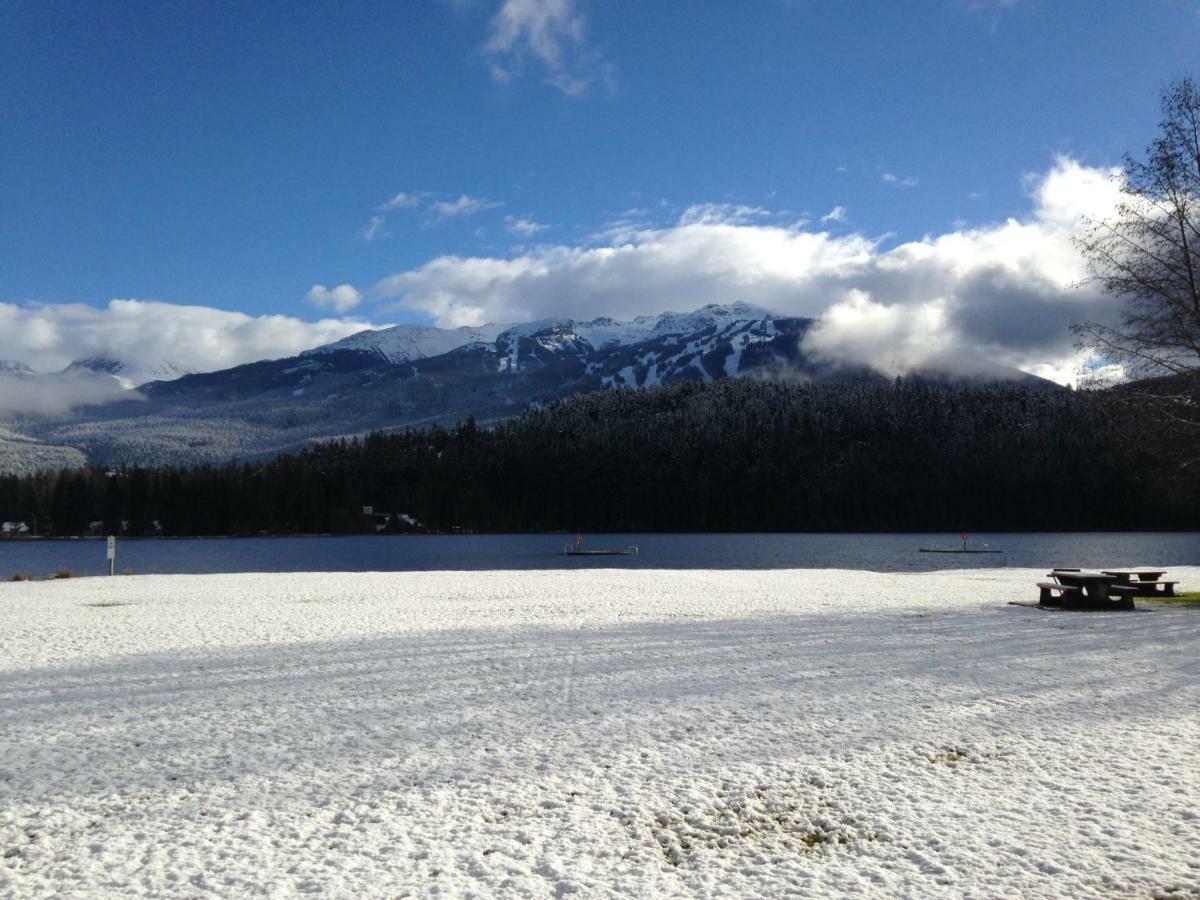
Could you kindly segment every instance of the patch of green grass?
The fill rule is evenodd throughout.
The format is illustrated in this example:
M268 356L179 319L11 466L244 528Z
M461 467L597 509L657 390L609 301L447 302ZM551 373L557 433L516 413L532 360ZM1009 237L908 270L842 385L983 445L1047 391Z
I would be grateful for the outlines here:
M930 762L952 764L968 758L967 752L957 749L948 749L928 755Z
M1200 592L1181 592L1175 596L1169 597L1137 598L1136 602L1139 603L1145 602L1169 605L1189 605L1200 608Z

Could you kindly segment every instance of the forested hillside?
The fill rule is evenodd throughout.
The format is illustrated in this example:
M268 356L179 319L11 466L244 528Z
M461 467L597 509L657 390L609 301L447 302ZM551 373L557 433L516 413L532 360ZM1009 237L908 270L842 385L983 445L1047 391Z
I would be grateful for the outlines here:
M410 515L428 530L842 530L1163 529L1200 527L1200 496L1196 476L1160 458L1161 436L1109 411L1103 396L1001 384L953 388L919 381L783 384L741 379L706 384L687 382L641 391L625 389L574 397L484 430L470 420L451 430L437 428L327 443L265 462L224 467L87 469L0 479L0 520L39 521L41 533L78 534L100 519L104 530L146 535L160 529L170 535L373 531L382 518L367 518L361 510ZM412 528L393 517L389 528Z

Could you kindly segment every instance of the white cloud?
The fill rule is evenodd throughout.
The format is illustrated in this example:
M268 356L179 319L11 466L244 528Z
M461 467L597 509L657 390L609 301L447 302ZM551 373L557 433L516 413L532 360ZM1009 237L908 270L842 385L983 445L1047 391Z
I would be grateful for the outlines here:
M845 207L839 205L834 207L826 214L822 216L819 221L822 225L830 222L841 222L845 221L847 211Z
M1027 182L1032 206L1027 216L975 228L963 228L886 249L863 233L837 235L766 223L765 209L710 204L692 207L672 226L625 225L591 237L597 244L543 246L509 258L443 256L380 281L375 290L402 308L428 313L445 326L526 320L556 316L624 318L671 309L693 309L709 302L747 301L786 313L822 319L804 348L815 354L870 364L889 370L926 364L968 369L982 360L1061 373L1076 364L1069 323L1112 316L1113 301L1090 290L1072 289L1085 272L1071 240L1081 216L1109 210L1117 193L1112 171L1087 168L1068 158L1058 158L1048 172Z
M911 188L919 185L919 180L912 176L900 177L890 172L883 172L882 179L883 182L901 187Z
M510 233L522 237L532 237L549 229L549 225L542 224L529 217L522 217L506 216L504 220L506 230Z
M990 32L994 33L998 30L1000 23L1007 13L1018 5L1019 0L952 0L953 4L965 14L976 17L986 28Z
M420 205L423 199L427 194L423 192L413 193L403 192L399 192L386 202L380 206L380 210L385 212L393 210L414 208Z
M689 206L679 217L679 225L708 224L743 224L770 216L770 211L761 207L724 203L706 203Z
M372 242L378 238L389 237L391 233L386 230L387 214L396 210L415 209L429 196L429 192L405 192L401 191L377 207L377 213L371 217L359 234L360 239L368 243Z
M378 211L358 235L361 239L369 243L379 238L391 236L386 229L388 214L399 210L416 210L430 196L430 192L399 192L378 207ZM429 204L427 208L426 224L441 223L453 218L464 218L473 216L483 211L504 206L499 202L462 194L457 199L436 201Z
M145 400L140 393L127 389L116 379L107 375L87 372L65 374L12 376L0 373L0 415L36 416L41 415L62 415L79 406L105 404L122 400Z
M318 308L331 310L338 313L344 313L358 306L362 301L362 297L359 291L349 284L343 284L330 289L320 284L314 284L308 292L306 298L310 304Z
M1084 217L1111 215L1119 198L1119 169L1092 169L1061 156L1046 175L1025 178L1033 203L1032 216L977 229L961 230L903 245L879 257L873 273L842 295L825 313L804 344L808 352L870 364L892 373L920 366L935 366L954 371L974 369L989 362L1011 365L1067 383L1090 361L1074 351L1068 326L1083 319L1112 319L1115 301L1090 289L1077 289L1085 274L1083 262L1070 240ZM871 333L875 340L864 342L862 333Z
M359 237L364 241L369 243L379 238L388 236L389 234L386 230L386 219L384 215L380 214L373 215L368 223L361 231Z
M491 21L489 36L484 48L484 55L489 60L492 77L498 84L509 85L522 70L529 58L544 66L547 82L568 96L582 96L598 78L611 91L615 89L617 74L615 67L601 61L600 54L588 46L586 39L586 21L574 0L505 0Z
M806 278L832 275L844 267L867 263L874 244L860 234L837 240L826 234L779 227L714 221L711 215L697 215L672 227L627 232L615 243L595 247L551 245L511 259L439 257L413 270L382 280L375 290L406 308L427 312L445 325L524 320L555 316L587 317L609 315L620 318L672 308L691 309L707 303L744 299L780 308L806 304L813 310L821 308L816 297L806 300L802 296Z
M805 346L810 353L840 361L861 362L889 375L898 375L934 360L943 359L953 352L949 331L947 301L941 298L907 304L887 305L874 301L868 292L853 288L846 291L843 299L825 311Z
M77 360L100 357L131 361L148 369L164 363L184 372L212 371L262 359L284 357L338 339L371 326L361 321L334 318L311 323L283 315L254 316L207 307L179 305L156 301L112 300L103 309L77 303L0 303L0 359L20 360L41 373L58 372Z
M1033 198L1038 219L1064 227L1072 227L1083 217L1100 217L1111 214L1120 200L1121 169L1115 167L1106 169L1086 167L1068 157L1059 157L1049 178L1029 173L1024 180L1026 188Z
M429 205L429 212L436 221L444 221L454 218L470 217L486 210L501 207L502 203L481 198L477 198L462 194L456 200L448 201L437 201Z

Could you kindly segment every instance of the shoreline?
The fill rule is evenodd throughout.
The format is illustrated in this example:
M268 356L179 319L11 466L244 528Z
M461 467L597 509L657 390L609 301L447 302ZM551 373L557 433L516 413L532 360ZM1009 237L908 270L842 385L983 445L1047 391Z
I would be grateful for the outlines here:
M120 541L166 541L207 540L353 538L359 537L382 538L459 537L571 536L579 532L571 530L552 530L548 531L443 531L316 533L272 533L234 534L117 536ZM905 531L640 531L588 531L587 535L620 536L719 536L724 535L757 536L942 536L951 541L957 540L957 532L930 530ZM979 535L1122 535L1127 534L1200 535L1200 531L1189 529L1159 529L1151 530L979 530ZM0 536L0 544L8 542L18 543L62 541L104 541L108 535L66 535L40 536Z

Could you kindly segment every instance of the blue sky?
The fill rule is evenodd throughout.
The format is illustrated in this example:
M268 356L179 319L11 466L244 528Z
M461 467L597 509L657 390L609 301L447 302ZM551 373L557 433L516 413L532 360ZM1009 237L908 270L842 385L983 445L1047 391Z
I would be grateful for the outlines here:
M554 306L495 305L489 297L439 303L462 277L411 295L412 279L439 260L478 259L495 268L515 259L623 243L632 232L676 227L687 214L730 226L797 228L867 239L878 253L917 240L1031 215L1031 186L1065 156L1086 167L1110 166L1154 136L1157 92L1199 55L1200 4L1178 0L973 0L601 3L578 0L460 0L399 3L59 2L7 0L0 16L0 303L104 305L117 297L311 319L346 314L373 321L465 321L486 313L529 318ZM651 295L615 312L654 311ZM687 300L664 288L662 309ZM312 286L353 285L337 297Z

